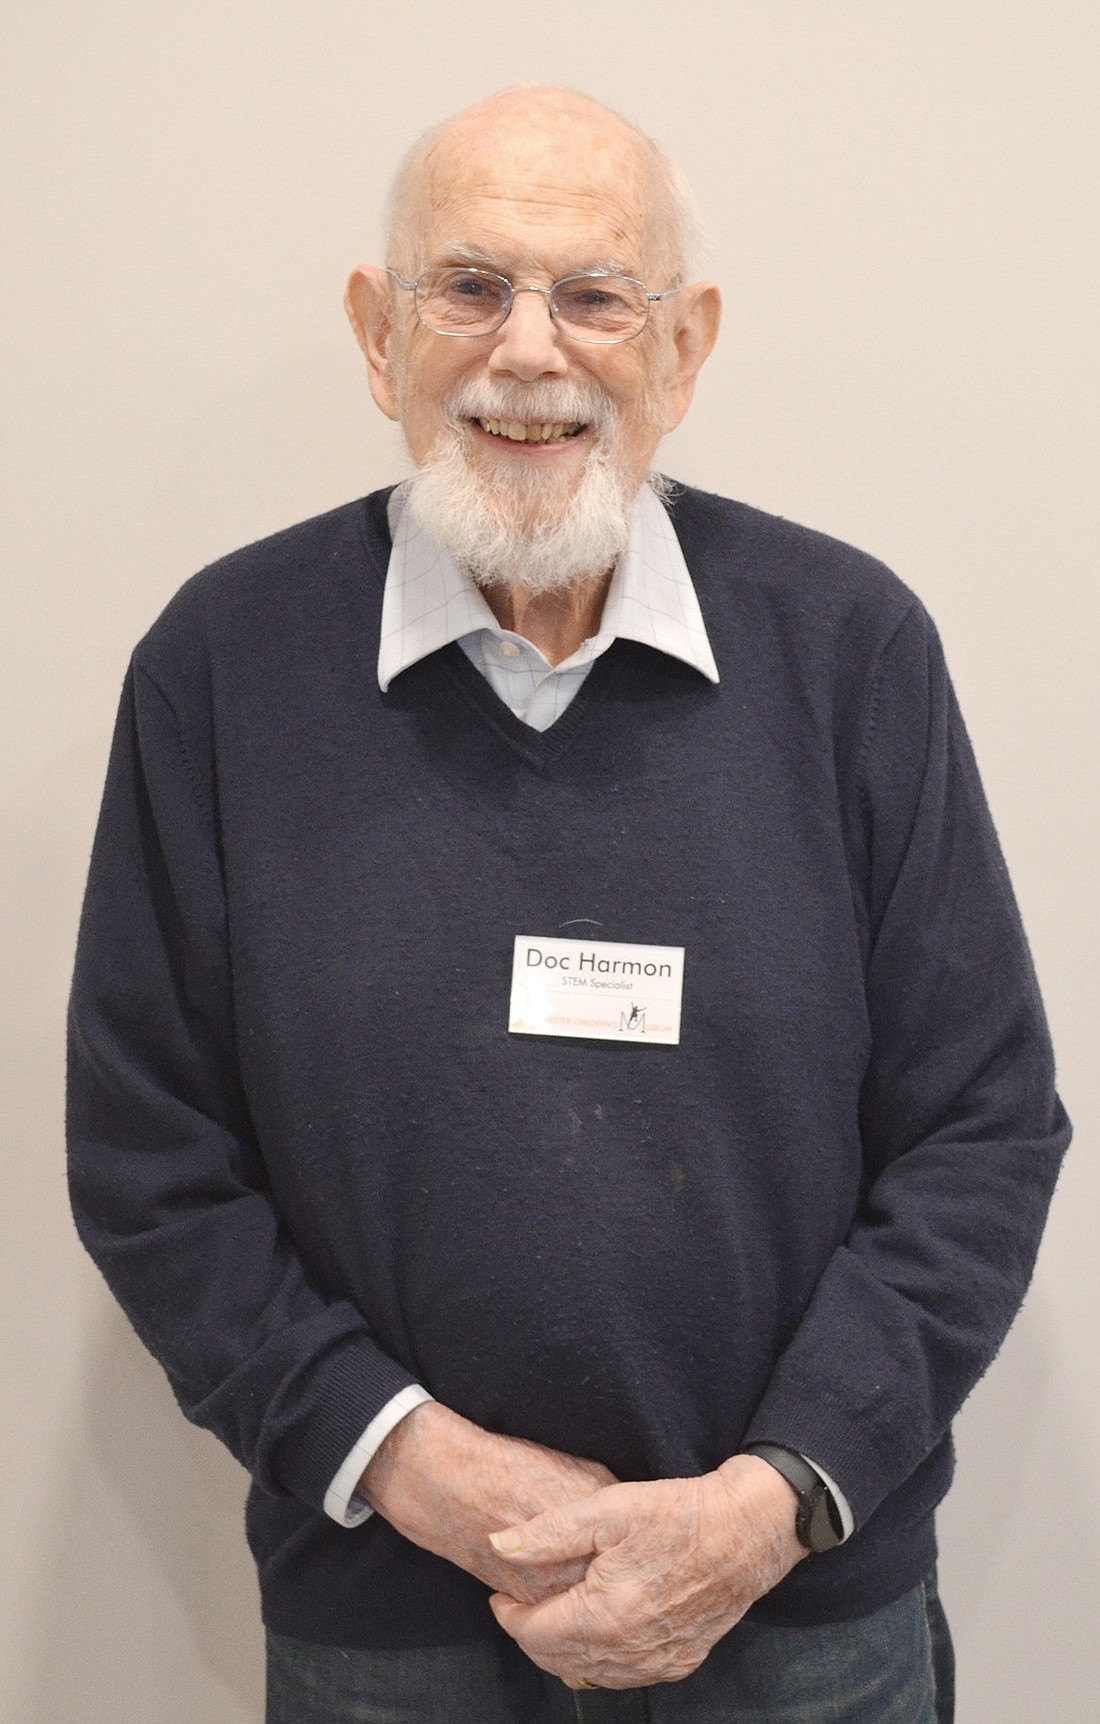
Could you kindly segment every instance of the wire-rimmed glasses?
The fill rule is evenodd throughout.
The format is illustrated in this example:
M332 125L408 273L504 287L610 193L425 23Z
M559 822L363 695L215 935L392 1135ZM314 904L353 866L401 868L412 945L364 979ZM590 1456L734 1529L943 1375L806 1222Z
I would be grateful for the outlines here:
M477 337L494 333L507 319L517 293L532 292L544 295L554 322L569 339L596 344L613 344L636 338L648 324L651 304L673 297L681 290L678 284L660 293L650 292L642 282L624 275L594 270L569 276L548 287L512 283L507 277L480 268L451 266L425 269L412 281L407 281L391 268L387 271L400 287L413 293L416 314L423 327L442 336Z

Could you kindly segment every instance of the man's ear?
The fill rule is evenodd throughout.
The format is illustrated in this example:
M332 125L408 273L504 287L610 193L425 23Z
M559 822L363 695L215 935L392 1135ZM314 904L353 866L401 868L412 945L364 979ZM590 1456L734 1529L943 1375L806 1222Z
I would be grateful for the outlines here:
M721 301L719 290L713 282L698 282L684 288L671 304L676 321L673 330L674 355L664 393L664 432L669 432L679 424L691 402L698 372L714 346L720 325Z
M392 354L395 333L392 326L390 281L386 271L379 266L368 265L356 269L350 277L344 299L345 309L359 345L367 361L369 386L376 404L391 419L398 419L397 395Z

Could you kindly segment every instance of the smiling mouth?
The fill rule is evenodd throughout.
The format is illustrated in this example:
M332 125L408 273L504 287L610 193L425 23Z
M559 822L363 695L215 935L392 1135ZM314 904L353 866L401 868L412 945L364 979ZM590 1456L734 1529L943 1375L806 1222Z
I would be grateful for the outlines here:
M492 435L518 442L541 443L559 443L573 439L587 428L584 423L572 422L552 422L530 423L478 417L474 421L481 429Z

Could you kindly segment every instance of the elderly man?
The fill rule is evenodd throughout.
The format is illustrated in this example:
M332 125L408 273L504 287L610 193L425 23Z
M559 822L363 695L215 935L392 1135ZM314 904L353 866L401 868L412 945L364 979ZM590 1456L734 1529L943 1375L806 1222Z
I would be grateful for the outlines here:
M718 326L718 291L685 275L690 221L673 171L649 140L594 101L544 87L503 93L448 121L414 148L396 188L387 266L356 271L346 299L378 406L403 427L416 478L242 551L188 583L138 649L127 681L85 907L73 999L70 1165L79 1229L191 1418L217 1431L254 1475L247 1520L268 1624L270 1720L835 1720L924 1724L951 1717L950 1647L935 1595L933 1511L951 1479L950 1419L994 1353L1023 1295L1067 1131L1026 949L934 631L913 595L861 553L756 511L649 477L658 441L684 414Z

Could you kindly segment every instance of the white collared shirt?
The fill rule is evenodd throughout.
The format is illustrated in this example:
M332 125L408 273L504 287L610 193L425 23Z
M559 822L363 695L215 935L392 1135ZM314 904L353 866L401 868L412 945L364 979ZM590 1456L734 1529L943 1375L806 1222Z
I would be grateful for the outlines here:
M619 637L635 640L695 667L714 684L720 680L695 590L668 514L647 484L633 504L628 542L615 567L597 633L555 667L530 640L499 625L484 597L446 549L418 526L405 504L405 487L397 487L388 504L393 544L384 591L378 664L378 683L384 692L397 674L455 640L515 716L539 732L549 728L573 700L593 664Z

